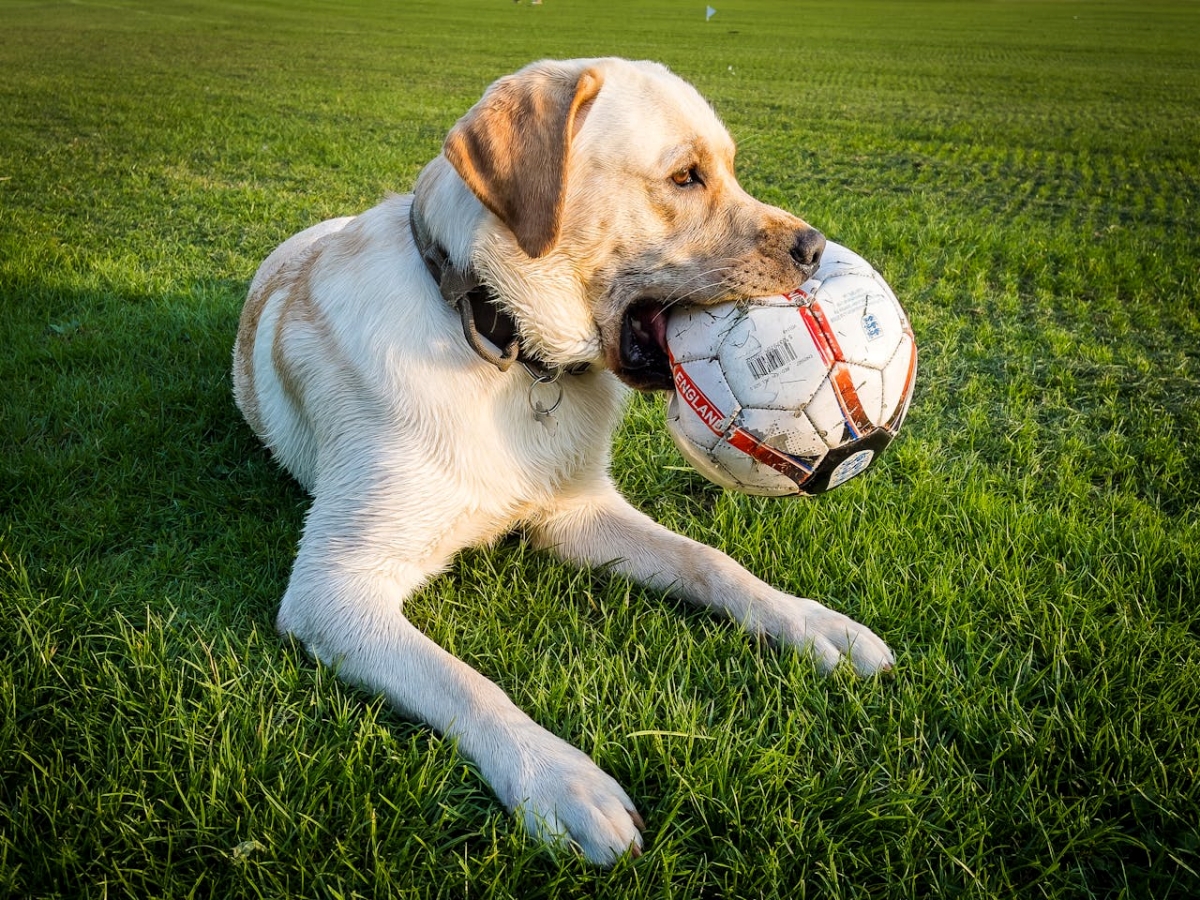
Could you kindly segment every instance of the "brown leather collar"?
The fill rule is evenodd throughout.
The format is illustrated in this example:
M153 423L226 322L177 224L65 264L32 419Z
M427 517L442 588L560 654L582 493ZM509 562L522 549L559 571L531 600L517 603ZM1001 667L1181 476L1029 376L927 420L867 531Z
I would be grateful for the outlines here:
M479 356L503 372L508 370L514 362L520 362L528 369L537 371L543 377L557 368L546 365L542 360L526 352L521 344L517 323L500 305L493 289L481 280L473 268L462 270L450 259L444 248L431 237L414 199L410 206L409 223L415 245L428 271L446 302L459 313L465 339ZM562 368L567 374L579 374L588 368L587 362ZM499 355L483 339L501 350Z

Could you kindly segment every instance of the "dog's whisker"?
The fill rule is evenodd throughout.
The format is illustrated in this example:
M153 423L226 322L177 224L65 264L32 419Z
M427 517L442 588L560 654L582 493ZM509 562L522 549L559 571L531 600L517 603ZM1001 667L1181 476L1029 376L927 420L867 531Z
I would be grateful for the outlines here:
M734 265L720 265L695 274L669 293L662 301L664 309L676 305L710 287L708 283L703 283L683 292L683 289L692 283L716 275L721 275L734 269Z

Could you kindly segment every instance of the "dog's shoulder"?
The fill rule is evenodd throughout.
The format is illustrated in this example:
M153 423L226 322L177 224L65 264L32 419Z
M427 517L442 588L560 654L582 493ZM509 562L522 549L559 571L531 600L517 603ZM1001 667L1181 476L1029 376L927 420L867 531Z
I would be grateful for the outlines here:
M282 272L284 283L273 286L282 296L265 299L264 303L280 303L279 329L310 331L318 326L348 359L366 365L385 350L402 351L411 358L418 358L431 347L431 337L444 332L453 319L415 249L407 219L411 196L393 196L323 235L300 259L292 262Z

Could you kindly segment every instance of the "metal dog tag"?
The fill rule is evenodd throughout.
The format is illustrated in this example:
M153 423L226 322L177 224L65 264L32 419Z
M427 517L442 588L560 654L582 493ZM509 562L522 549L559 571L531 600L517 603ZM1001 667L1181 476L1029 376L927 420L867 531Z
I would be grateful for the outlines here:
M543 406L540 402L536 402L533 407L535 420L541 423L549 435L555 434L557 430L558 424L557 420L549 409Z
M533 411L535 420L542 424L550 436L556 433L558 423L553 414L560 404L563 396L563 387L558 380L562 370L556 370L552 373L537 375L530 371L532 379L528 392L527 399L530 406ZM557 395L553 403L548 407L539 399L534 394L541 385L557 387Z

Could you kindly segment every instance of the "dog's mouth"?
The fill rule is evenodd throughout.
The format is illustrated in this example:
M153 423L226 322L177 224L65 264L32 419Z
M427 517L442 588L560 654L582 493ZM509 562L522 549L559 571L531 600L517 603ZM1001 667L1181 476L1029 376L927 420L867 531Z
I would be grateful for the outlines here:
M632 387L645 391L673 389L673 382L667 348L666 334L667 314L665 307L656 300L642 299L630 304L622 317L616 374Z

